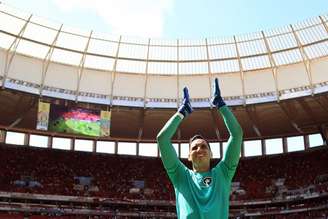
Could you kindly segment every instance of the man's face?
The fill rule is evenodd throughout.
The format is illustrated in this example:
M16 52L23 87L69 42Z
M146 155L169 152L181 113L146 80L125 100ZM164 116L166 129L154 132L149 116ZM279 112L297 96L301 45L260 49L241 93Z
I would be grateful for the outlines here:
M195 139L191 144L190 146L188 160L194 163L201 165L209 163L212 156L212 152L211 152L207 143L204 139Z

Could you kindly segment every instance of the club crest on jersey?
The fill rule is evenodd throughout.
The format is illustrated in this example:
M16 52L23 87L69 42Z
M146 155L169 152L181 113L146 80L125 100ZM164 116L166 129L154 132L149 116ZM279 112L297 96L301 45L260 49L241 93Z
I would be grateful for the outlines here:
M203 184L208 187L209 186L211 185L212 181L212 177L207 177L203 178Z

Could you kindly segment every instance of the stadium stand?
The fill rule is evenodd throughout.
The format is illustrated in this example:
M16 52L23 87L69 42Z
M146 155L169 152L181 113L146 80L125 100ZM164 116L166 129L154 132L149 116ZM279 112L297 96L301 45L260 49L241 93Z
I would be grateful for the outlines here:
M2 144L0 148L0 164L2 168L0 185L1 191L14 194L39 194L88 198L92 197L109 199L115 202L137 200L141 201L154 200L165 200L166 205L165 210L169 209L174 212L174 193L159 158L145 158L141 157L103 154L28 147ZM323 146L306 151L289 153L290 154L243 158L240 163L237 173L234 179L234 184L231 195L232 204L231 209L232 214L237 215L241 214L240 204L251 203L247 208L247 214L280 212L282 209L286 210L286 201L290 201L287 205L289 210L309 209L315 207L327 205L328 179L328 167L326 163L328 156L328 149ZM271 207L262 201L280 201L280 204L275 204ZM21 215L11 215L10 218L21 218ZM313 200L313 194L320 198ZM156 210L156 203L150 210ZM121 211L127 207L117 207ZM133 206L139 210L142 206ZM164 207L159 206L160 212ZM319 210L314 214L320 214ZM213 165L218 161L214 160ZM293 218L290 214L288 218Z

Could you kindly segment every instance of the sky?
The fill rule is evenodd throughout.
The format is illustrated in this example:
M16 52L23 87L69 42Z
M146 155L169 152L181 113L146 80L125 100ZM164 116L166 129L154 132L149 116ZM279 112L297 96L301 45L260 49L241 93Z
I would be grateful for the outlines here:
M250 33L296 23L312 17L324 14L328 14L328 0L322 0L221 0L0 0L1 2L26 12L57 22L62 23L66 26L77 28L86 31L92 30L98 33L107 33L117 35L171 39L198 39L216 37L222 37Z

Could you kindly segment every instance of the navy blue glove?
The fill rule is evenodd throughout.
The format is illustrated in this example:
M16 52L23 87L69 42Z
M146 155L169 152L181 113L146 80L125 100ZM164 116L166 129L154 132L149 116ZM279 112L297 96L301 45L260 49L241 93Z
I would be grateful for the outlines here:
M212 104L216 106L218 109L223 106L226 105L221 96L221 94L219 86L218 80L216 77L213 85L214 91L213 96L211 100Z
M183 90L184 96L184 98L181 106L179 107L178 112L179 112L185 117L192 113L193 111L193 109L190 103L189 95L187 87L186 86Z

